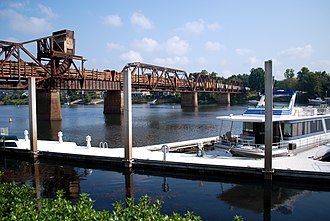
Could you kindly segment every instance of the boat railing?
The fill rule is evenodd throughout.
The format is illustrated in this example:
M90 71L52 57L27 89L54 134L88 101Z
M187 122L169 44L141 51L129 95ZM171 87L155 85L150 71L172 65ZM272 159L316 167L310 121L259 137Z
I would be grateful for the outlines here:
M250 136L247 136L242 134L242 135L239 136L237 144L239 146L250 146L257 149L265 149L265 144L256 144L255 142L255 138ZM276 142L272 143L272 148L278 148L276 149L284 148L288 148L289 144L289 142L287 141L279 141L281 142Z
M285 141L280 141L282 142L278 142L272 143L272 149L287 149L289 145L289 142ZM249 146L253 146L257 149L265 150L265 144L254 144Z
M313 148L319 146L323 145L330 142L330 135L329 133L325 134L327 133L323 134L317 135L316 136L308 137L293 141L296 144L297 148L295 151L296 153L305 151Z
M255 138L251 136L247 136L242 134L240 135L239 135L238 139L238 143L245 146L246 145L251 145L255 144Z
M328 114L330 113L330 109L328 108L326 104L323 104L318 107L309 106L305 107L297 107L293 110L295 110L295 115L298 116L310 116L323 115Z
M328 108L327 104L321 104L317 109L317 113L318 115L322 115L329 114L330 112L329 108Z

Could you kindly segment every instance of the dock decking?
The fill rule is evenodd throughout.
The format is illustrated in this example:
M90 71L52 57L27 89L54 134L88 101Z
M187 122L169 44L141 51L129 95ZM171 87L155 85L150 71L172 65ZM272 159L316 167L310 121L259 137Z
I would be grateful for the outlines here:
M212 174L226 174L244 176L263 177L264 159L257 159L242 157L237 157L218 155L215 153L207 153L200 157L195 154L179 153L170 152L166 154L166 160L164 160L164 154L160 149L163 144L132 148L133 168L146 168L160 170L189 172ZM330 182L330 162L325 162L317 160L326 154L330 154L330 144L326 144L289 157L274 157L272 163L274 171L273 178L278 179L316 180ZM124 165L124 148L106 148L78 146L73 142L68 142L48 141L38 140L38 157L41 159L57 159L99 164L110 164ZM30 142L22 139L17 140L19 147L1 147L0 152L4 153L25 155L31 154L30 147ZM211 144L216 141L216 137L200 139L165 144L173 148L179 147L183 145L193 145L201 142L205 144Z

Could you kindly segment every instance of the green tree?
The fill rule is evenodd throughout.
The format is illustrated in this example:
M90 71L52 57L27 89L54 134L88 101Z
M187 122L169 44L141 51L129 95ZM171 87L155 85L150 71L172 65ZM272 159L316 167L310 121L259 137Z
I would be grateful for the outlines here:
M321 83L320 76L316 73L310 71L307 67L303 67L297 74L298 82L298 86L297 86L299 90L306 92L308 97L322 96L321 95Z
M211 75L209 76L213 77L217 77L218 74L215 72L213 72L209 74Z
M209 74L207 70L202 70L201 73L203 75L208 75Z
M325 71L321 72L315 72L315 74L317 74L319 76L321 84L321 96L328 97L326 96L330 96L330 74L325 72Z
M284 76L287 80L288 79L294 78L295 74L293 69L286 69L285 74L284 72Z
M238 80L242 82L244 87L250 87L249 82L249 75L247 74L239 74L237 75L233 75L228 78L229 79Z
M295 78L287 78L289 79L285 79L280 81L276 81L275 83L274 90L281 90L296 91L297 89L298 80Z
M252 68L249 77L249 85L251 89L252 90L258 92L262 92L264 89L264 79L265 73L263 69L259 67L259 68L256 69Z

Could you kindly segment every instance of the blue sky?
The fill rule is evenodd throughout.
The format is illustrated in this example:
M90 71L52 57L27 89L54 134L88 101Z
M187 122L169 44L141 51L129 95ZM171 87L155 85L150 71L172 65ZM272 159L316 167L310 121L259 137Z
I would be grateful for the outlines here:
M1 0L0 5L0 39L18 42L29 40L51 35L53 31L67 29L75 31L76 45L76 54L84 56L87 60L85 68L98 70L111 69L121 71L126 63L137 61L180 69L190 72L198 72L204 69L210 72L216 72L220 76L227 77L234 74L250 73L251 68L264 67L264 61L271 59L273 63L273 74L276 79L283 79L283 74L287 68L292 68L297 72L304 66L313 71L325 71L330 73L330 0L278 0L274 1L248 0L229 0L225 1L217 0L153 0L130 0L104 0L90 1L46 0L42 1L34 0L11 1Z

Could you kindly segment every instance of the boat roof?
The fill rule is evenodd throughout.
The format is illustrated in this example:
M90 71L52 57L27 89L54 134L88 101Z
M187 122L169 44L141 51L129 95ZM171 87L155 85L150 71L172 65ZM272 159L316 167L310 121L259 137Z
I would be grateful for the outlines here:
M292 91L277 90L273 92L273 96L292 95L288 106L284 106L280 108L276 107L272 108L272 122L281 121L302 121L312 119L318 119L328 117L330 117L330 110L325 106L321 107L318 109L311 107L294 107L296 97L296 93ZM264 96L262 96L259 102L256 107L250 107L241 115L235 115L231 114L228 116L221 116L217 117L217 119L229 121L246 122L265 122L265 115Z
M220 116L216 117L217 119L226 121L243 122L265 122L265 115L256 114L240 115L235 115L231 114L228 116ZM330 114L321 114L319 115L311 115L307 116L307 115L302 116L296 115L272 115L272 120L273 122L286 121L299 121L321 118L326 118L330 117Z
M278 95L276 96L285 95L293 95L296 93L294 91L290 91L280 90L275 90L277 91L273 91L273 95L275 96Z

